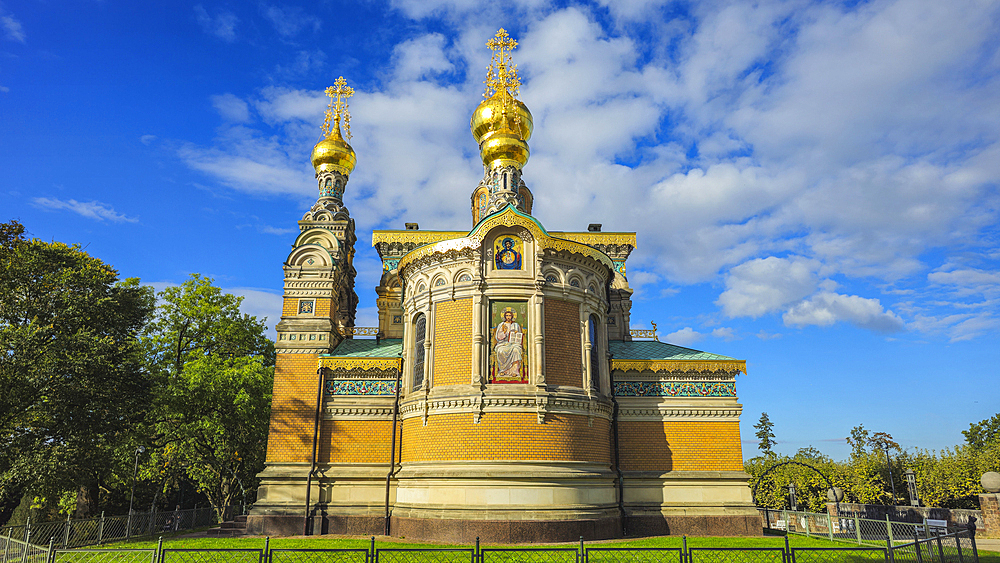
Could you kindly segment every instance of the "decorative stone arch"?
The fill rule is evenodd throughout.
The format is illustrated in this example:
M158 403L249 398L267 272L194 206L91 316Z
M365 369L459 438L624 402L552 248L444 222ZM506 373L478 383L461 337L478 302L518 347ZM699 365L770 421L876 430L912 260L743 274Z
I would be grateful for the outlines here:
M555 285L564 283L563 272L557 268L550 265L547 265L543 267L542 273L543 277L547 283Z
M455 274L453 283L456 284L471 283L473 279L471 270L463 268L461 269Z
M295 248L289 255L286 261L287 265L308 268L328 268L333 266L335 262L331 253L326 247L316 244L306 244Z
M313 244L321 246L335 252L340 249L340 243L334 234L327 229L319 228L313 228L305 231L298 236L293 246L299 246Z

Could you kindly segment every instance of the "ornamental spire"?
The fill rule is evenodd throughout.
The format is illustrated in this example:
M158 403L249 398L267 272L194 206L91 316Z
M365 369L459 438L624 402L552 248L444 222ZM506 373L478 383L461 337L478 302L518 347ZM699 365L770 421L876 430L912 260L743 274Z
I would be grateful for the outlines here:
M350 116L347 101L354 93L354 89L348 86L346 81L342 75L334 82L334 86L326 88L325 93L330 99L322 128L325 139L340 132L339 123L343 120L345 127L346 137L349 141L352 135L350 129Z
M513 132L519 132L520 126L520 119L519 112L513 110L514 102L519 94L519 89L521 82L517 72L517 67L512 61L511 53L518 45L517 41L510 37L504 28L500 28L494 37L485 44L493 53L484 84L486 85L483 97L487 99L493 98L499 101L502 125Z

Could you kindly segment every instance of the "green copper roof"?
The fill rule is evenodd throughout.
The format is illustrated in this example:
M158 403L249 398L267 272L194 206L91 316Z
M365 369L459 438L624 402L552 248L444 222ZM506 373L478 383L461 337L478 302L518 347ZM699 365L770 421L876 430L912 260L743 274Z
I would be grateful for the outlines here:
M325 355L332 357L374 357L378 358L397 357L402 351L402 339L383 339L376 345L376 339L346 339L331 354Z
M694 361L735 361L735 358L696 350L656 341L609 341L609 350L613 355L614 360L671 360Z

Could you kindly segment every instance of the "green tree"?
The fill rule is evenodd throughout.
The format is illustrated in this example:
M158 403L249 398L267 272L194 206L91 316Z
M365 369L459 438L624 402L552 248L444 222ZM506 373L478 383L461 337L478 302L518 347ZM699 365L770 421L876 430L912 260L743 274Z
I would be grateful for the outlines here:
M867 448L870 444L870 432L864 428L862 424L851 429L850 436L846 440L852 448L852 458L862 458L868 453Z
M1000 444L1000 414L996 414L992 418L981 421L977 423L970 423L970 429L962 432L966 439L966 443L974 449L980 450L992 445Z
M116 449L130 438L131 431L141 420L149 401L149 383L143 368L142 347L139 335L153 308L152 290L140 286L136 279L119 280L116 270L86 253L79 246L24 238L24 227L14 221L0 225L0 387L5 391L0 394L0 496L9 499L27 493L49 498L50 504L75 490L77 513L88 514L99 511L108 482L114 479Z
M255 475L263 468L269 419L274 360L274 344L264 335L265 323L238 311L242 298L224 293L207 278L194 274L183 285L159 292L160 304L148 335L151 362L158 381L154 415L150 428L152 451L150 463L144 467L143 477L166 484L181 474L192 480L216 508L242 501L243 495L255 489Z
M772 448L776 443L773 431L774 424L770 421L766 412L762 412L759 422L754 427L757 431L755 435L759 441L758 449L766 456L771 457L775 455Z

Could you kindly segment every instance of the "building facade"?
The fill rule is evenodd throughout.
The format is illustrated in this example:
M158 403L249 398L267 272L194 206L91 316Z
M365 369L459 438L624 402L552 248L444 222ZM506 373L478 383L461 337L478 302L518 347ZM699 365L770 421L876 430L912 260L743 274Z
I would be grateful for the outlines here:
M380 534L451 541L566 541L654 534L760 535L761 526L743 471L735 377L746 369L744 361L658 342L654 331L629 331L632 290L626 278L626 262L637 241L634 232L602 232L598 224L583 232L549 231L531 215L533 198L522 177L533 126L530 110L517 98L519 81L509 53L517 44L502 30L487 44L493 51L484 100L472 115L471 128L483 159L484 177L471 193L472 228L467 231L425 231L410 223L402 230L375 230L371 239L384 267L377 293L379 327L355 328L354 254L355 226L342 200L356 158L341 130L351 90L341 78L327 92L331 97L322 139L312 153L320 197L299 223L300 233L286 262L283 318L278 325L277 360L267 464L248 528L267 534L331 533Z

